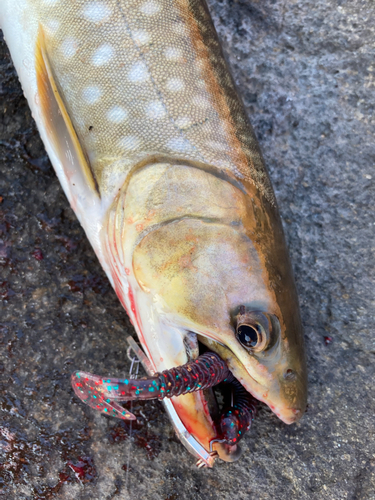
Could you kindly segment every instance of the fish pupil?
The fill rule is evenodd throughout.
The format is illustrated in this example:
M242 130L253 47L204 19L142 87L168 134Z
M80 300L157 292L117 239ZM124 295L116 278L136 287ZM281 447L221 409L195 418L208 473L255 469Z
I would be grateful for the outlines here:
M257 330L253 327L249 325L242 325L238 328L237 332L237 336L240 343L244 345L245 347L249 347L253 348L254 347L258 344L259 340L259 334Z

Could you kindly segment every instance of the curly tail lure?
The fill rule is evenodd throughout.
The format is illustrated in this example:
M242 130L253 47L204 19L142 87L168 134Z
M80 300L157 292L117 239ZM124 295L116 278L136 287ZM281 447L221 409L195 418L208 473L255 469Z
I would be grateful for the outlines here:
M250 427L256 411L255 400L234 377L223 360L216 353L208 352L181 366L166 370L151 377L140 379L122 379L114 378L106 379L90 373L82 372L77 372L71 375L72 386L77 396L92 408L106 414L126 420L135 420L135 416L117 403L135 400L143 400L171 398L177 396L214 387L220 383L230 384L232 389L232 404L223 409L218 426L219 437L216 441L224 442L232 445L237 444Z

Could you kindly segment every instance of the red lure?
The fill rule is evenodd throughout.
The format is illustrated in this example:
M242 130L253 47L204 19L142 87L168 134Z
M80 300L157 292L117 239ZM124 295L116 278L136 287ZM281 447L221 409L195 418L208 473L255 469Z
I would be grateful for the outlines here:
M232 404L223 410L218 426L221 439L229 444L236 444L250 427L255 411L254 399L233 376L225 363L217 354L210 352L202 355L184 365L167 370L148 378L134 379L103 378L93 374L84 372L75 372L71 378L73 388L77 396L85 403L94 409L109 415L126 420L132 420L136 417L117 403L134 400L164 399L206 389L221 383L232 384L233 400Z

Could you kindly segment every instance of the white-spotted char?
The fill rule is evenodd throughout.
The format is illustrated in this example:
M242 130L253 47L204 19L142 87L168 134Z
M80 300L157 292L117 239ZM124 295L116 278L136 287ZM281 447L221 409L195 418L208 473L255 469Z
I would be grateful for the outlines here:
M24 90L48 153L66 194L131 320L154 370L160 371L180 365L197 356L200 344L219 354L242 385L286 423L293 423L303 414L306 404L306 371L298 302L281 225L272 189L258 145L228 70L204 0L3 0L0 6L0 21ZM207 450L218 434L205 394L201 391L172 399L171 415L175 411L188 432ZM214 444L221 459L230 461L238 457L234 446ZM236 328L235 320L243 310L255 339Z

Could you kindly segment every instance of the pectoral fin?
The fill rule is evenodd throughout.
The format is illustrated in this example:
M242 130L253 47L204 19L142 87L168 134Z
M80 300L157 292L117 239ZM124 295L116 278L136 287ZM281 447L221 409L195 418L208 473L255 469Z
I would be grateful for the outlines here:
M49 61L47 52L45 35L42 26L39 24L39 34L37 40L35 56L35 61L38 95L40 109L46 132L49 143L62 166L66 177L70 181L73 176L77 180L85 183L85 187L100 196L95 178L93 174L87 157L81 145L55 80L52 68Z

